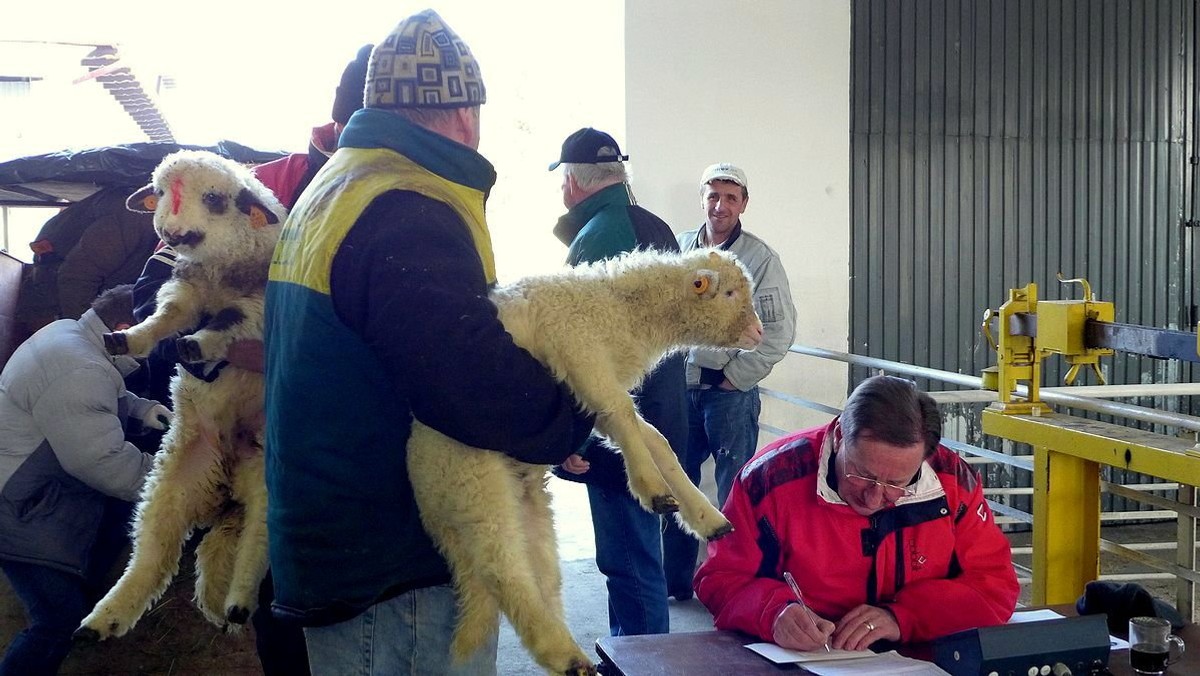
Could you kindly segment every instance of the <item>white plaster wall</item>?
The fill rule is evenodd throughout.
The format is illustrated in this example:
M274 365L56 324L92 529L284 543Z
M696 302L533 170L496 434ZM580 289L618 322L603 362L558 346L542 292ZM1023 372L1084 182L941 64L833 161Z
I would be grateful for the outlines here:
M751 196L742 224L763 238L779 253L787 270L798 315L796 343L843 351L848 347L849 289L849 115L850 3L844 0L760 0L742 3L712 0L626 0L626 152L630 154L634 190L641 204L663 217L677 232L698 226L703 220L698 181L702 169L712 162L729 161L746 170ZM843 365L789 354L763 385L839 408L845 396L848 372ZM765 398L762 422L788 430L828 420L828 416Z

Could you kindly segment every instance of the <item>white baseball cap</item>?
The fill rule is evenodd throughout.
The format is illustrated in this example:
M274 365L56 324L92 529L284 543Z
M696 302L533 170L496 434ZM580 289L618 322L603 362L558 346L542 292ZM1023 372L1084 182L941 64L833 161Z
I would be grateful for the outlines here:
M748 184L744 171L735 165L728 163L718 163L708 166L703 172L701 178L701 184L706 185L715 180L721 180L733 182L744 188L748 189Z

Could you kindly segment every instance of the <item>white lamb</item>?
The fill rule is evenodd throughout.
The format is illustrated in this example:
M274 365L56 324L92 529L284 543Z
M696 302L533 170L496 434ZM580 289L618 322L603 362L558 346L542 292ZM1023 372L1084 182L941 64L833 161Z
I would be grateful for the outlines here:
M196 604L208 619L217 625L244 624L256 605L257 589L267 569L266 502L263 456L263 374L227 365L210 384L180 368L172 380L173 419L143 490L133 522L133 556L119 581L86 617L76 635L91 641L126 634L164 591L178 570L184 542L195 527L212 526L196 550ZM156 313L132 328L104 336L110 353L146 356L158 341L196 326L205 315L212 318L202 330L176 340L180 358L191 363L222 360L231 341L246 338L261 339L264 294L269 264L286 210L266 187L241 165L208 152L182 151L166 157L154 171L152 183L128 198L129 209L153 211L156 233L178 252L178 263L170 279L158 290Z
M700 539L714 539L732 531L730 524L686 476L664 436L640 417L628 392L668 353L690 346L754 348L761 339L762 327L751 304L751 286L744 268L728 253L702 249L685 255L639 252L550 275L527 278L491 293L501 319L514 340L550 368L555 378L569 385L583 407L597 415L596 428L624 453L631 492L646 510L662 513L678 510L679 521ZM595 668L571 636L562 616L561 583L545 466L522 463L500 453L466 446L415 421L408 447L408 468L423 522L451 566L462 605L452 645L457 658L472 653L497 626L502 610L537 662L552 673L595 674Z

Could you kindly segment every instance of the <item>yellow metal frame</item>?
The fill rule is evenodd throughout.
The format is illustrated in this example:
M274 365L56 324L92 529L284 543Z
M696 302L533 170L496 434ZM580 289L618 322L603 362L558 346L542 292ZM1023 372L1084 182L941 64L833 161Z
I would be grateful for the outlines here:
M1034 480L1033 580L1032 601L1036 604L1072 603L1081 593L1086 583L1099 578L1100 500L1100 471L1102 465L1108 465L1194 486L1200 483L1200 462L1191 441L1107 423L1053 413L1034 415L1011 414L1002 404L993 404L982 415L984 433L1032 445L1035 451Z

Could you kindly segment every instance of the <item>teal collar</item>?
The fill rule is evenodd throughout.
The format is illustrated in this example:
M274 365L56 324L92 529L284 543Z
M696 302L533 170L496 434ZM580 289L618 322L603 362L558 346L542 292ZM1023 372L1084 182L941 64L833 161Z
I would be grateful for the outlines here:
M614 206L627 207L631 204L625 183L618 183L604 188L584 200L568 211L568 215L572 220L584 225L598 213L607 207Z
M385 148L399 153L439 176L457 184L475 189L488 195L496 180L496 171L489 161L471 148L415 124L402 117L385 110L366 108L357 111L351 116L338 142L338 146L364 149Z

